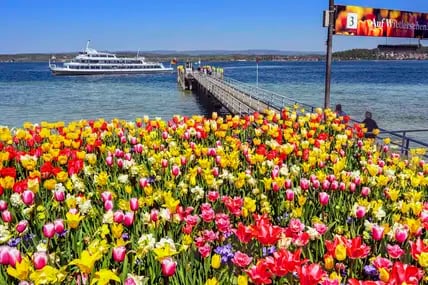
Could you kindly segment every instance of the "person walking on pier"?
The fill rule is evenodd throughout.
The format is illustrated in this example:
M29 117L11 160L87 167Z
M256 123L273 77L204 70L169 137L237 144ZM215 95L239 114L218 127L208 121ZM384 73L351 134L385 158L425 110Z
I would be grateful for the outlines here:
M338 116L342 116L342 117L346 116L346 113L342 110L342 106L341 104L337 104L335 108L335 112L337 115Z

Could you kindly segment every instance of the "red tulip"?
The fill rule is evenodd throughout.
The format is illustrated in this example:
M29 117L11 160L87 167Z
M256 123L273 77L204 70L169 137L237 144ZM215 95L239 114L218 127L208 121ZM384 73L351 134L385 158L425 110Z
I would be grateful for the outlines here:
M240 221L236 230L233 231L241 243L247 243L251 240L252 236L252 231L251 227L247 227L243 224Z
M162 158L161 163L162 168L167 168L168 166L168 160L167 159L163 159Z
M423 277L424 274L422 270L415 266L407 264L404 264L398 261L393 265L388 284L401 284L416 285L420 284L419 282Z
M28 221L27 220L23 220L21 221L17 224L15 228L16 228L17 232L20 233L24 232L27 228L28 224Z
M48 223L44 225L43 224L42 232L43 230L43 235L47 238L52 238L55 234L55 227L53 223Z
M161 267L163 276L169 277L174 275L176 271L176 269L177 263L170 257L166 258L161 261Z
M121 169L122 169L124 164L123 159L119 158L118 160L117 158L117 166Z
M119 262L123 262L124 258L125 260L126 252L126 247L124 246L121 246L113 248L112 254L114 261Z
M159 217L159 211L156 209L152 209L150 213L150 219L153 223L154 222L158 221Z
M1 215L2 217L3 222L8 223L10 223L12 220L12 215L10 211L8 210L4 210Z
M135 198L131 198L130 201L130 209L133 211L137 211L139 207L138 199L134 197Z
M25 205L29 206L33 204L35 200L35 193L30 190L26 190L21 193L22 202L23 201Z
M262 260L255 265L254 265L247 270L246 271L250 278L254 284L271 284L272 282L271 278L272 274L270 269L266 261Z
M307 264L300 266L297 267L297 271L301 285L317 285L327 274L322 268L319 264L315 264L313 263L311 264Z
M370 247L365 244L361 242L361 237L359 236L352 239L353 240L348 240L347 245L346 243L347 256L352 259L356 259L368 257L367 256L371 251Z
M292 180L290 179L286 179L284 183L284 187L287 189L293 188L292 187Z
M41 251L37 252L36 251L33 255L33 260L34 268L37 270L41 269L47 265L48 261L48 257L46 253L47 252Z

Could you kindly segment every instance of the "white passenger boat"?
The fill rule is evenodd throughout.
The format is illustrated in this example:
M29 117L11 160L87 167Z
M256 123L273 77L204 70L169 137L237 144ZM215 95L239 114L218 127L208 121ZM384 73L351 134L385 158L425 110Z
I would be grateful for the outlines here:
M99 52L93 48L89 48L89 40L84 51L79 53L73 60L59 64L56 62L49 61L49 67L54 75L85 75L108 74L126 74L145 73L168 72L174 71L172 67L165 67L162 63L145 61L145 58L137 55L136 57L118 57L114 54L105 52Z

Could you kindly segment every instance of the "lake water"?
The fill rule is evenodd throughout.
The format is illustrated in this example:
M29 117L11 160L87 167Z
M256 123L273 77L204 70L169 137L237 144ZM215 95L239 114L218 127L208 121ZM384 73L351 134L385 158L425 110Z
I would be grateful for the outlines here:
M46 63L0 63L0 125L17 127L28 121L35 123L42 121L63 121L68 122L74 120L104 118L108 120L115 118L130 120L147 115L151 117L160 117L168 121L174 114L190 116L194 114L210 115L213 110L212 104L208 104L189 91L185 92L178 87L175 73L165 74L107 76L52 76ZM362 120L366 110L373 112L373 117L378 123L379 127L389 130L416 129L428 128L428 61L348 61L332 63L331 107L340 102L345 110L354 120ZM325 62L259 62L259 87L266 89L314 106L323 106L324 98L324 82ZM205 62L201 63L224 68L225 76L251 84L256 84L256 67L254 62Z

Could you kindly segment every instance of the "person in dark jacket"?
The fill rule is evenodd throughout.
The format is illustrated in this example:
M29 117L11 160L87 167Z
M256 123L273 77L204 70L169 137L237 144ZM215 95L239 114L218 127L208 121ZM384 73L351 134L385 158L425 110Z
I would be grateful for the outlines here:
M372 113L368 111L365 114L365 118L362 122L367 130L366 134L365 135L366 138L375 138L376 136L373 132L374 129L378 129L378 126L375 120L372 119Z

